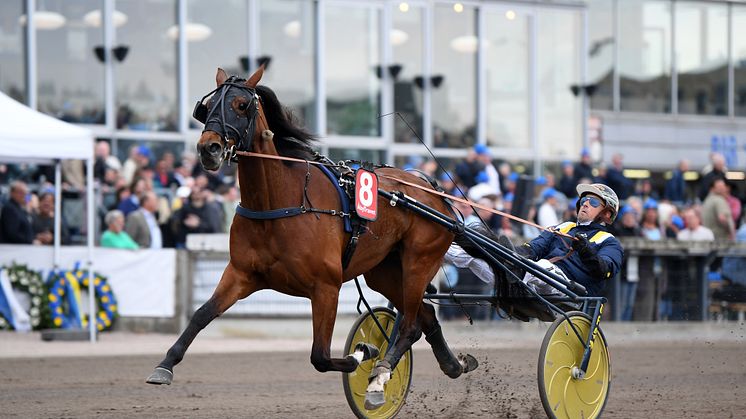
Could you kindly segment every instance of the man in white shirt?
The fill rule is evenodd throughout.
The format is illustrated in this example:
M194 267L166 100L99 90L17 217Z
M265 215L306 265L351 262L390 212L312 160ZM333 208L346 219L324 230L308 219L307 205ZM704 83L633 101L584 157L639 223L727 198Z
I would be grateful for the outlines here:
M477 155L477 160L484 165L484 172L486 173L487 177L486 183L490 186L492 192L497 196L501 196L500 179L499 174L492 162L492 156L488 147L482 144L477 144L474 148Z
M543 202L538 211L537 218L538 224L543 227L552 227L561 223L557 215L557 196L558 192L553 188L546 188L541 195Z
M686 224L686 228L681 230L677 235L677 240L682 241L715 241L713 231L701 224L701 219L696 210L690 208L684 211L683 215Z

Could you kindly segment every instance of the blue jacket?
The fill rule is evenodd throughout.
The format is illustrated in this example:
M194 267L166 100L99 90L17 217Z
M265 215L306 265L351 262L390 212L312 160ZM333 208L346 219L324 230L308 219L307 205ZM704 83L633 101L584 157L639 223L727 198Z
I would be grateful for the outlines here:
M621 269L623 257L623 249L620 242L611 234L607 230L606 226L596 223L579 226L573 222L565 222L555 228L561 232L573 236L578 233L586 234L597 255L605 261L608 269L603 278L596 278L592 276L577 252L573 252L570 256L555 263L569 278L583 285L587 289L589 296L599 296L605 285L604 280L613 278ZM571 249L571 239L563 237L548 231L544 231L536 238L528 243L537 259L548 259L565 256Z

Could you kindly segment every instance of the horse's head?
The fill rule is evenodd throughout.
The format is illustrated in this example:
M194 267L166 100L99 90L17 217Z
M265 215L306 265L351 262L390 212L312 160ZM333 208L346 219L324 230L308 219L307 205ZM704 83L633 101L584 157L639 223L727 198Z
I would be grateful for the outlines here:
M262 66L247 80L240 79L234 76L229 77L222 69L218 69L216 77L217 88L203 97L196 105L193 114L194 118L205 124L204 129L197 145L197 149L200 160L204 168L210 170L217 170L225 159L230 159L235 151L249 151L252 147L254 137L267 128L260 100L256 92L256 87L263 74L264 66Z

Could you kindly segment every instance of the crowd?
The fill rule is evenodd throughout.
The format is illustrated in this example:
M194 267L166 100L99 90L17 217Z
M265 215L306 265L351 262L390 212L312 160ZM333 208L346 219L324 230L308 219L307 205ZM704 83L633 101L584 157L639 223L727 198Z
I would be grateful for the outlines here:
M516 173L509 162L496 162L487 147L478 145L468 150L468 156L444 172L431 160L421 161L417 169L438 179L447 193L468 198L481 206L520 216L541 227L555 226L575 217L577 184L604 183L615 191L621 202L620 213L610 230L618 237L640 237L650 240L746 241L746 225L743 221L743 198L737 184L726 178L727 169L722 155L712 152L709 165L703 169L695 188L684 179L690 168L687 161L680 161L663 185L653 185L650 179L630 179L625 176L623 155L613 155L609 165L593 163L589 151L583 150L578 161L563 161L557 173L549 172L536 179ZM94 177L100 190L97 217L97 241L101 246L128 249L174 247L184 247L188 234L228 232L239 198L234 172L223 171L218 174L203 171L193 152L184 152L179 158L167 151L157 155L145 145L133 146L124 162L111 154L109 142L99 141L95 146ZM53 242L54 207L53 168L0 165L0 242L48 245ZM656 296L666 299L666 285L659 283L664 261L653 257L635 257L623 263L621 295L624 319L650 320L675 315L670 308L656 306ZM456 203L468 223L483 222L495 232L518 243L536 238L542 230L533 225L517 223L482 208ZM84 169L81 162L65 162L62 167L64 191L83 191ZM715 268L723 279L734 284L745 284L743 261L726 259ZM453 273L444 282L445 287L477 292L482 282L469 279L468 272L457 272L451 267L444 271ZM68 244L74 236L82 237L82 224L70 227L64 215L61 228L61 243ZM642 278L657 278L651 282Z
M167 151L156 157L147 146L132 146L124 163L112 155L108 141L98 141L95 146L94 178L99 189L96 218L98 243L105 247L132 249L173 247L180 248L185 246L187 235L194 233L218 233L227 232L239 199L234 174L229 171L213 173L202 170L194 153L185 151L178 162L173 153ZM0 225L0 242L24 244L53 244L54 202L53 169L45 166L19 166L1 165L0 170L0 185L7 185L7 197L0 195ZM62 167L63 193L82 196L85 176L83 165L78 162L65 162ZM68 226L67 220L71 215L63 212L61 234L63 244L71 243L71 236L85 237L82 233L83 225ZM35 190L30 190L29 185L36 185Z
M441 182L450 194L466 197L480 205L521 217L540 227L551 227L576 218L577 184L601 183L613 188L621 202L619 215L609 229L616 237L637 237L653 241L663 240L727 242L746 241L746 225L743 212L743 198L736 182L728 179L724 156L718 153L710 153L710 164L704 168L695 184L687 183L684 175L691 170L686 159L679 162L663 185L656 189L650 179L630 179L625 176L623 156L618 153L612 156L610 165L594 164L588 151L583 149L579 161L563 161L558 180L553 173L525 182L526 177L513 172L509 163L500 163L495 171L488 148L478 146L473 148L466 159L455 166L453 172L441 174ZM625 258L621 275L620 297L623 320L683 319L692 314L691 307L683 308L670 303L686 299L694 281L681 261L650 256L633 256ZM477 222L487 224L496 234L508 237L517 244L534 239L542 231L535 226L519 223L480 208L458 203L467 224ZM728 298L746 294L746 264L742 258L723 258L711 266L714 276L721 278L727 292L721 294ZM473 293L489 292L489 287L467 270L449 267L439 280L444 288ZM477 308L472 315L486 315L490 311ZM444 311L457 317L462 310L458 308ZM432 175L427 164L421 170Z

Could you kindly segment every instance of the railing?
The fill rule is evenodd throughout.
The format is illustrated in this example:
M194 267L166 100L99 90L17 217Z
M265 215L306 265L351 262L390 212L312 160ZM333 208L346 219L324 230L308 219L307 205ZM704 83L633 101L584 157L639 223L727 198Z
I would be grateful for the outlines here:
M710 271L714 262L723 257L746 257L746 243L709 242L705 241L679 241L673 240L651 241L641 238L622 237L621 241L627 257L636 256L641 258L656 257L661 261L659 272L641 272L639 280L641 285L648 285L649 292L653 292L654 311L652 319L636 319L639 320L707 320L710 303ZM620 294L621 280L618 275L608 287L608 291L613 321L621 318ZM674 318L666 318L665 313L662 317L660 307L669 304L674 310ZM643 298L651 298L638 289L636 304L640 303Z

